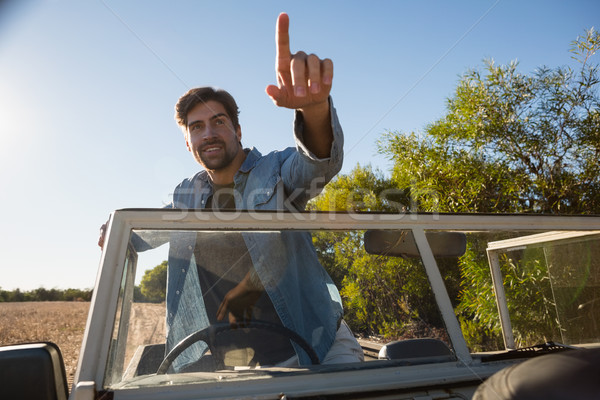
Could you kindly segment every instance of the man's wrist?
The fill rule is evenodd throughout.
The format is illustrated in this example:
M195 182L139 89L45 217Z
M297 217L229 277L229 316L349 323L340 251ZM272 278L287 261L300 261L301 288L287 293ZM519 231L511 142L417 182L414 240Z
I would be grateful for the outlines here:
M298 111L302 113L305 118L312 118L330 114L329 113L330 109L330 104L329 97L323 101L318 103L313 103L307 106L299 108Z
M331 151L331 147L333 140L333 131L331 121L331 105L329 97L323 102L317 103L305 108L298 110L303 119L303 131L302 136L303 142L307 150L311 152L317 159L329 158Z
M248 278L247 283L249 288L253 290L263 290L264 288L260 279L256 271L257 270L251 269L248 274Z

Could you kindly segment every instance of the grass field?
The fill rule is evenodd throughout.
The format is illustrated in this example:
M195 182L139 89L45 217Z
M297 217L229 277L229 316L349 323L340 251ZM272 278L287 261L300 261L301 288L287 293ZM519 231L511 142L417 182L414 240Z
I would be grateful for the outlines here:
M0 302L0 346L12 344L36 342L53 342L58 345L63 355L69 388L71 387L77 367L77 363L81 347L90 304L89 302ZM134 303L130 322L129 335L131 342L135 344L150 343L164 343L166 335L165 326L165 304ZM126 360L130 358L137 345L129 351Z
M77 362L85 328L90 302L30 302L10 303L0 303L0 345L45 341L55 342L60 348L65 362L68 382L71 386L77 366Z

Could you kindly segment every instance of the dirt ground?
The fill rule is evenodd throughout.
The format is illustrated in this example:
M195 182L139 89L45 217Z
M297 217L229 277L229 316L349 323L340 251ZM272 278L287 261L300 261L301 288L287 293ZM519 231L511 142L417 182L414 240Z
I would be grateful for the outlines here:
M68 382L70 388L74 378L90 305L90 302L23 302L21 303L0 303L0 346L21 343L48 341L56 343L61 350L64 359ZM135 303L133 309L136 323L129 333L133 336L138 336L137 342L151 341L156 342L164 341L165 334L164 327L164 304L143 304Z

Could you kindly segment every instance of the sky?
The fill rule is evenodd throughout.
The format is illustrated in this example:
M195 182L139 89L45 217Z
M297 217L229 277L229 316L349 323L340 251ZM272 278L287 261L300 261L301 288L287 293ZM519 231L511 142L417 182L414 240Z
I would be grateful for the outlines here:
M97 242L99 227L114 209L160 207L169 202L175 184L201 170L186 148L183 136L173 119L175 101L190 88L209 85L224 88L235 97L241 110L242 142L264 153L294 145L291 128L294 111L277 108L263 91L267 85L275 82L275 21L281 11L290 15L290 43L292 52L301 50L334 60L332 97L345 133L345 160L342 173L348 173L358 164L389 172L390 161L377 153L376 141L387 131L422 133L427 125L441 118L461 76L470 69L482 69L486 58L502 65L517 59L520 71L529 75L542 65L553 67L575 65L568 50L571 42L591 27L600 28L600 1L590 0L365 1L306 0L302 1L238 1L26 0L0 2L0 251L0 288L7 290L93 288L101 254Z

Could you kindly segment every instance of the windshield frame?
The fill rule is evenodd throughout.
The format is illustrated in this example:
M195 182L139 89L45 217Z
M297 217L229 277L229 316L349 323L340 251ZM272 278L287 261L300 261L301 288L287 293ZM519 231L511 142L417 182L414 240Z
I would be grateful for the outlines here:
M564 216L532 215L412 213L408 214L307 212L299 213L278 212L185 210L161 209L126 209L115 211L111 216L107 231L106 244L101 257L101 266L93 296L75 383L93 381L98 387L104 380L110 344L118 306L117 302L126 264L130 233L133 229L172 230L295 230L317 230L323 228L330 230L359 229L411 229L448 332L449 337L458 360L465 365L473 365L473 359L468 349L426 237L425 230L494 230L506 229L528 231L534 226L540 230L556 231L573 230L597 230L600 226L600 216Z

